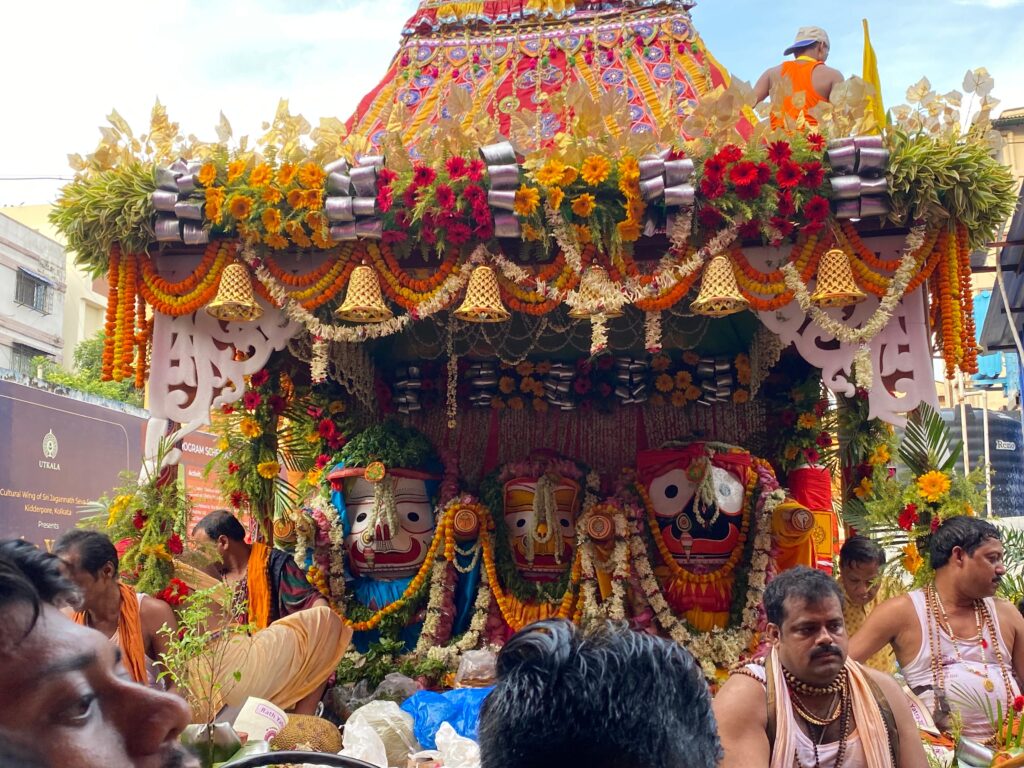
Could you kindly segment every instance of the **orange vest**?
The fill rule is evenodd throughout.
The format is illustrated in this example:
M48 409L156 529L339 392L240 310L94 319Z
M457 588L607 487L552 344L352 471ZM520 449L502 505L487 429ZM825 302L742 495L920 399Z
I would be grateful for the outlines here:
M818 103L826 100L814 90L812 78L815 68L823 64L822 61L801 56L794 60L784 62L781 66L781 76L791 81L793 95L802 92L805 96L803 107L797 108L793 103L792 96L787 96L784 101L783 108L786 114L796 119L803 112L807 125L817 125L817 120L805 113ZM777 127L777 120L772 120L772 127Z

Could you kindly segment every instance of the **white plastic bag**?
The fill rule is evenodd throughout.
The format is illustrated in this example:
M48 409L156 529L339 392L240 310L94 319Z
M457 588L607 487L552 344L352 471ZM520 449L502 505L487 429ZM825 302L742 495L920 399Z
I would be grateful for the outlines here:
M381 700L368 703L356 710L345 724L345 734L353 722L359 722L374 731L378 742L383 746L384 752L383 762L374 764L387 768L391 766L404 766L409 755L419 751L421 747L413 734L413 717L401 710L396 702ZM360 758L370 762L375 762L366 758Z
M344 756L352 757L382 768L388 768L388 760L384 744L374 728L362 716L354 715L345 723L343 734L343 748L340 754Z
M473 740L460 736L448 722L443 722L440 727L436 736L437 747L441 754L445 768L480 768L480 757L478 744Z

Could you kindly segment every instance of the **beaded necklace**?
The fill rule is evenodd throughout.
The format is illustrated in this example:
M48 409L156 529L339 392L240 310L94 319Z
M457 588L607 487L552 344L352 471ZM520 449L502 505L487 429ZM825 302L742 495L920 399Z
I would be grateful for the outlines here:
M838 746L833 768L841 768L845 759L848 739L850 735L852 706L851 708L849 698L845 693L840 696L839 707L839 731ZM811 739L814 758L813 768L821 768L818 747L824 737L828 725L821 725L821 731L817 740ZM794 765L798 768L804 768L799 759L798 750L794 750ZM803 718L803 714L798 707L797 712Z
M968 672L984 679L984 689L989 692L994 691L995 686L988 674L988 664L987 647L989 643L984 636L987 628L1003 681L1006 696L1007 712L1012 706L1013 690L1009 674L1002 652L994 621L984 601L975 599L974 606L977 634L982 650L982 663L985 668L984 672L972 668L963 658L949 619L936 588L932 585L925 588L926 607L931 620L927 622L929 635L930 662L937 705L946 705L945 676L941 661L941 644L939 634L940 629L944 629L952 643L957 662Z

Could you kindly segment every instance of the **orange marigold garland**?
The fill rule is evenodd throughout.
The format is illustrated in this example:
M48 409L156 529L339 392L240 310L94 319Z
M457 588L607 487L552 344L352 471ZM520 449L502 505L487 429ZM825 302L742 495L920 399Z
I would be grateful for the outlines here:
M213 299L218 289L220 276L224 268L234 257L238 245L233 241L222 240L209 245L200 264L188 277L174 284L159 275L149 254L140 254L138 258L141 269L141 278L137 287L147 302L154 310L166 315L181 316L190 314L200 309Z
M119 298L118 290L120 278L120 248L116 243L111 249L107 278L108 284L108 296L105 320L105 331L101 365L101 378L105 381L112 381L116 344L116 337L117 323L116 316Z
M977 356L978 352L974 314L972 275L971 271L969 239L967 227L962 222L957 224L956 237L960 271L960 292L963 308L964 325L962 339L964 354L964 359L961 368L965 374L974 374L978 372Z

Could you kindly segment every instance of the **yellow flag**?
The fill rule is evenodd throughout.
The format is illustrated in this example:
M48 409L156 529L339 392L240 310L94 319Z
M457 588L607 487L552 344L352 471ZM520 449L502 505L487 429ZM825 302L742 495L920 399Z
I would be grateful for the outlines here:
M869 36L868 22L865 18L863 21L864 37L863 64L863 80L875 87L875 95L869 99L869 110L874 115L877 126L876 132L880 132L886 121L876 55L871 44Z

